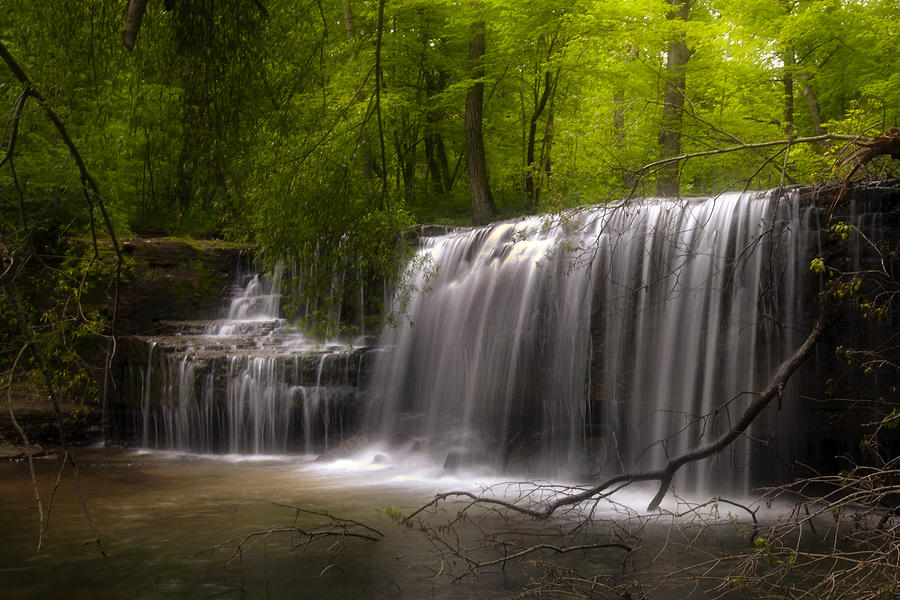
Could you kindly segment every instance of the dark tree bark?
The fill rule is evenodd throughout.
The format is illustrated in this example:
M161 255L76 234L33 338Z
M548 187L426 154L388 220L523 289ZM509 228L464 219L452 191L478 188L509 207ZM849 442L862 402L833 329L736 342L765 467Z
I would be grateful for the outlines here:
M124 46L130 51L132 50L136 42L146 8L147 0L130 0L128 4L125 21L122 33Z
M783 93L783 131L788 138L793 137L795 131L794 122L794 87L793 70L795 63L795 59L793 49L788 47L782 55L782 59L784 64L782 77Z
M378 171L378 167L371 148L371 144L368 131L366 127L367 118L363 123L360 132L359 141L362 158L361 161L363 172L363 177L366 182L371 182ZM351 59L355 60L358 55L357 47L355 43L356 32L355 21L350 0L342 0L343 13L346 38L350 45L350 53ZM364 95L361 93L362 87L355 96L358 102L364 100Z
M681 153L681 145L682 125L686 85L686 67L691 54L683 33L678 33L669 43L667 54L662 125L659 136L660 160L676 156ZM679 180L679 163L673 162L660 169L657 182L658 194L662 196L678 196L680 191ZM670 0L673 8L668 18L683 20L687 20L689 16L690 0Z
M554 138L555 126L555 88L550 97L545 124L544 133L538 162L539 166L539 173L540 181L549 186L549 183L552 170L552 150ZM541 189L540 184L536 190L535 205L539 202L539 196ZM557 71L556 78L558 79L559 73Z
M426 160L429 174L434 192L439 195L445 193L439 165L436 158L436 141L435 143L436 133L429 127L424 136L426 156Z
M379 0L378 7L376 33L375 62L375 106L379 136L381 165L380 174L382 182L381 191L381 197L379 209L384 211L387 201L387 186L386 155L382 115L381 100L381 93L383 86L383 73L381 56L382 46L385 0Z
M401 126L397 125L392 132L392 142L397 160L398 179L402 184L407 200L411 195L414 189L415 181L415 171L417 155L417 128L413 128L411 134L405 135L401 139L400 132ZM411 136L414 141L411 143L405 143ZM409 129L409 124L405 123L405 129Z
M536 136L538 123L556 89L556 77L549 71L545 71L543 78L543 83L537 82L534 87L535 105L530 120L526 148L525 185L525 203L526 209L531 209L537 206L539 198L540 188L539 182L540 174L544 167L543 159L540 165L535 165ZM548 127L552 127L552 115L547 119Z
M465 128L466 162L470 193L473 209L473 224L480 225L489 222L497 213L488 182L483 134L483 115L484 83L480 80L484 74L483 57L485 53L485 22L477 22L472 25L472 35L469 46L470 73L475 82L467 93L465 105Z
M453 178L449 168L449 163L444 143L438 127L442 117L439 111L432 108L427 111L424 138L427 164L429 173L435 193L442 194L451 191L453 183ZM426 93L429 99L444 90L446 86L446 74L442 72L425 72Z

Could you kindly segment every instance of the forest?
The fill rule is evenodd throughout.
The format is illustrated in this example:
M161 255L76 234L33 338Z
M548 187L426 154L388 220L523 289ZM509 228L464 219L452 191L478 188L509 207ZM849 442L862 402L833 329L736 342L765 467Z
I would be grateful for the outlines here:
M2 170L5 231L14 232L23 218L51 240L84 232L93 218L81 199L79 175L60 136L40 108L51 108L65 125L103 199L112 226L120 232L186 235L258 243L272 255L330 264L345 254L373 261L400 230L415 222L473 223L637 195L685 196L796 183L815 184L835 178L835 164L854 138L879 134L898 124L897 5L890 1L556 1L533 3L495 1L293 2L270 6L259 1L131 2L96 1L45 3L5 1L1 26L3 46L31 83L23 85L8 65L3 70L2 101L8 112L3 146L15 156L15 167ZM700 157L669 162L664 159L699 153Z
M119 328L120 285L135 278L136 267L123 242L137 238L179 240L218 247L251 248L270 272L284 270L282 312L307 332L321 337L378 330L391 310L387 287L404 290L402 267L414 253L413 240L424 225L462 227L642 198L687 198L797 186L828 190L829 217L840 214L852 183L897 178L900 147L900 5L894 0L454 0L116 0L0 0L0 284L0 371L4 403L25 402L43 401L61 419L59 403L79 406L67 419L90 419L101 402L119 346ZM878 545L867 572L854 552L838 556L836 531L829 566L813 573L858 580L829 597L897 598L896 559L898 476L896 387L879 388L877 416L859 454L873 457L874 470L854 464L838 474L798 481L774 492L812 499L825 488L826 506L876 520ZM827 279L819 298L830 315L851 308L850 323L896 323L896 247L887 251L838 218L828 224L833 246L870 245L881 265L868 270L831 264L824 254L801 268ZM773 597L801 597L812 579L791 579L793 537L812 521L801 519L752 540L756 548L737 562L747 581L730 571L716 590L761 585ZM462 491L475 508L500 504L507 518L542 518L631 480L660 482L655 509L680 465L720 452L716 444L674 458L659 470L632 473L552 498L544 509L519 500L499 503ZM549 571L536 589L582 597L631 597L625 588L573 572ZM895 339L876 349L838 346L839 358L868 375L875 371L896 383ZM820 322L760 398L781 404L782 389L822 335ZM447 561L460 559L464 575L511 559L472 560L446 546ZM414 519L389 512L388 517L430 536L448 532ZM36 493L42 542L49 508ZM65 459L78 477L78 467L66 450ZM882 433L894 441L879 447Z

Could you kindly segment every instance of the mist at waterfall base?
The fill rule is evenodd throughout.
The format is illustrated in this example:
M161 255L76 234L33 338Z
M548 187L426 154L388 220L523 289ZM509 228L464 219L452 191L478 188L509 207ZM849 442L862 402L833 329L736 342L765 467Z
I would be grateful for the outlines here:
M149 339L133 395L140 398L133 427L144 448L236 455L300 453L321 455L335 469L380 472L385 479L453 478L472 471L479 477L585 481L652 467L721 435L804 338L815 316L817 277L809 272L809 260L819 249L819 215L814 207L802 206L797 193L769 192L690 200L651 200L619 206L593 207L548 217L532 217L423 239L394 300L395 325L387 326L375 345L363 339L314 342L278 316L278 282L248 272L239 278L227 319L171 337ZM823 417L798 399L803 382L788 385L780 402L765 412L746 435L719 456L685 468L674 480L680 494L747 493L756 485L787 480L786 461L806 459L820 451L815 435Z

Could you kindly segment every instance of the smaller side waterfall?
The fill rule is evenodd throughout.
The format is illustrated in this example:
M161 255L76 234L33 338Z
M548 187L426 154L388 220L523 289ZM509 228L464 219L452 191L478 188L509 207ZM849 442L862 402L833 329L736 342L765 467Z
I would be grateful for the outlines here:
M146 358L140 362L137 386L141 409L136 427L143 447L207 453L265 454L291 452L315 452L326 449L360 428L357 417L370 356L368 348L337 342L322 344L313 342L279 316L281 272L277 270L271 278L257 273L240 273L237 277L226 318L221 321L179 324L180 334L145 339Z

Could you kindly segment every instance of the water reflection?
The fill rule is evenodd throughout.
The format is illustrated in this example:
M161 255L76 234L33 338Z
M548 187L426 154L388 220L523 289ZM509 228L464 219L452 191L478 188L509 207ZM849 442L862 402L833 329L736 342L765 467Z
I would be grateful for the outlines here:
M531 582L533 562L518 563L506 569L493 568L457 581L449 576L454 558L447 547L436 547L434 537L391 520L391 515L408 515L438 493L454 489L479 493L488 487L499 497L513 498L531 492L483 474L444 471L412 456L392 455L376 450L319 463L311 456L207 456L111 449L84 449L79 453L85 494L111 560L102 558L93 543L70 477L66 477L53 506L47 549L36 556L38 521L25 463L0 464L0 569L4 598L192 598L484 598L511 597ZM306 529L320 521L271 502L354 519L385 534L381 541L349 540L342 544L329 539L303 550L298 538L276 532L257 538L236 561L233 544L251 532L296 525ZM530 518L504 524L472 514L471 521L457 519L465 503L449 503L433 516L428 527L457 520L458 542L480 560L491 555L480 535L507 536L505 543L513 544L513 530L536 532L540 527ZM586 566L594 573L622 574L622 551L611 550L567 556L569 564ZM607 527L607 518L623 518L623 508L604 503L593 515L599 530ZM40 482L45 501L58 466L54 460L39 463ZM573 536L552 538L545 530L542 539L568 544ZM616 526L619 536L629 537L626 524ZM715 544L735 538L733 528ZM642 544L653 538L644 525ZM251 497L265 502L236 504ZM631 499L642 505L647 497Z

